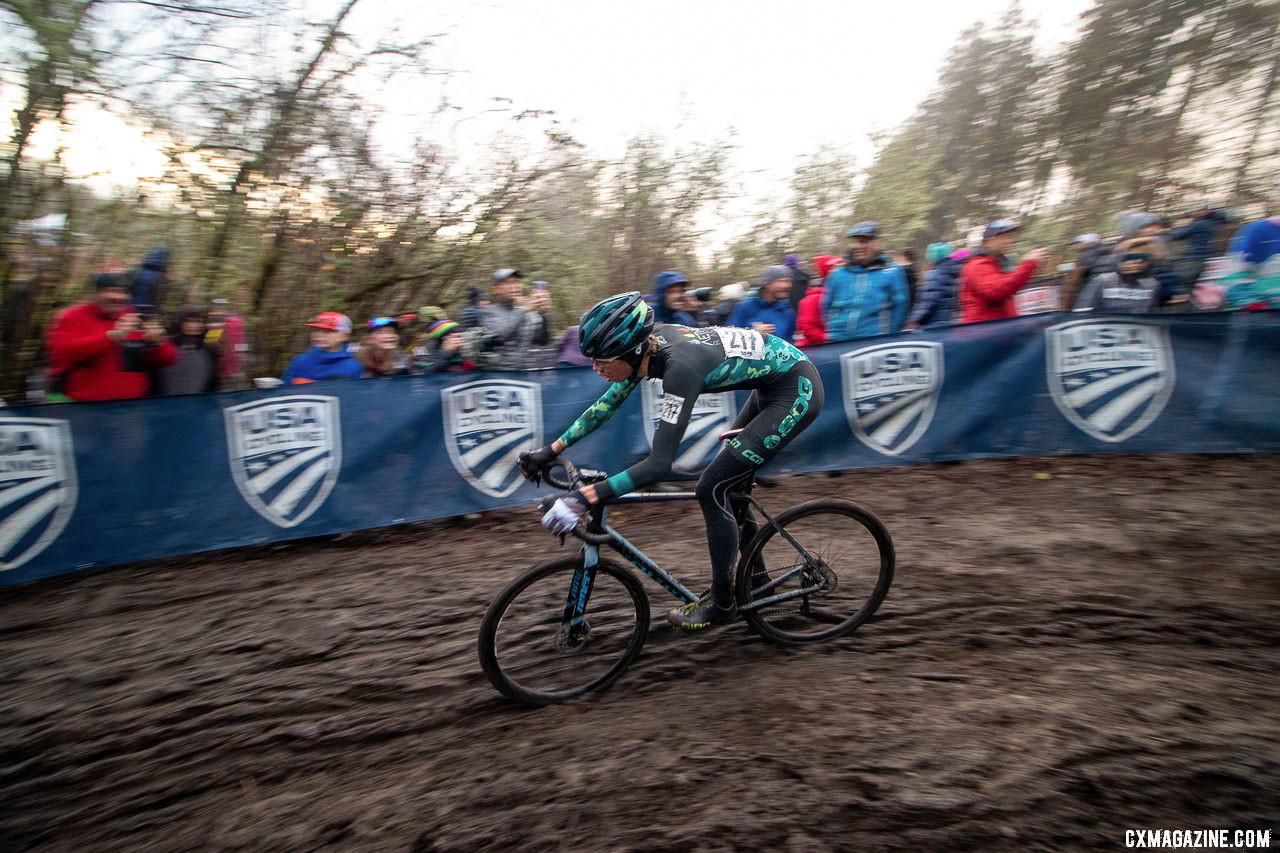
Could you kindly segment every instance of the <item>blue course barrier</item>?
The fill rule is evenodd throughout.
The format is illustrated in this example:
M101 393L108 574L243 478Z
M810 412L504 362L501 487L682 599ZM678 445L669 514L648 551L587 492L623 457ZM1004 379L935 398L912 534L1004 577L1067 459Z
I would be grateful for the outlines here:
M557 436L605 386L586 368L515 374L456 374L292 386L269 392L239 392L129 401L0 409L0 584L155 557L340 532L523 504L541 492L518 478L515 455ZM1126 317L1047 314L898 337L870 339L809 350L826 387L826 409L774 464L776 473L908 464L932 460L1059 453L1268 452L1280 451L1280 312ZM661 394L648 386L610 424L572 449L573 459L616 472L647 452ZM743 392L708 396L701 401L681 450L680 465L693 468L716 451L716 437L746 397Z

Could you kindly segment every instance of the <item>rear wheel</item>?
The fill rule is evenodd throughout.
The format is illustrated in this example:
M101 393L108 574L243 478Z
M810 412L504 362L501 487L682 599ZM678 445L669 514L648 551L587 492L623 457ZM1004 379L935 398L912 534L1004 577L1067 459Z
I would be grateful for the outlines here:
M639 653L647 635L650 615L648 599L639 581L629 571L602 559L588 575L583 575L583 556L579 555L545 563L527 571L506 588L488 608L478 637L481 668L495 688L515 701L534 706L563 702L611 685ZM587 600L582 619L566 618L567 609L572 617L571 591L576 600L585 581Z
M846 501L818 500L797 505L777 516L773 525L765 522L743 553L737 571L737 594L741 613L752 628L766 638L786 644L802 644L832 639L852 632L875 612L891 586L895 559L891 538L882 523L872 514Z

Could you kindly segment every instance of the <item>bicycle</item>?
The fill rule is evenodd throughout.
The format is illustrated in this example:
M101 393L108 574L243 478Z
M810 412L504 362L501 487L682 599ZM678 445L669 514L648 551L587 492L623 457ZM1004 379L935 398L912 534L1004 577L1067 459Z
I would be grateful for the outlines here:
M537 706L564 702L611 686L638 656L648 635L650 608L645 590L633 571L600 556L602 547L614 550L683 604L700 598L605 522L611 505L694 500L694 491L630 493L592 508L572 534L584 543L577 555L541 563L514 580L488 607L478 639L481 668L498 692L521 704ZM751 629L766 639L791 646L832 640L850 634L872 616L889 591L895 564L894 548L887 529L874 515L843 499L819 499L794 505L773 518L753 496L754 476L729 495L740 530L740 556L734 580L739 613ZM566 490L606 479L606 473L577 467L561 457L542 473L549 484ZM564 469L565 481L551 475L556 468ZM764 526L755 522L753 508L766 520ZM805 547L800 541L821 542L821 547ZM543 512L554 497L540 502Z

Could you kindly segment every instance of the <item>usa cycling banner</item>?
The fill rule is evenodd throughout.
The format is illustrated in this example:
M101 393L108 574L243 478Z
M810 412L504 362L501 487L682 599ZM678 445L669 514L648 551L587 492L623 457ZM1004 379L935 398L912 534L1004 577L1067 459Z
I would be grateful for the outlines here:
M156 557L335 533L524 504L546 493L519 478L518 455L558 437L606 387L585 367L522 373L424 376L309 384L304 387L116 402L8 408L0 412L0 585ZM809 349L826 389L822 414L769 467L775 473L885 466L982 457L1080 453L1280 452L1280 311L1232 314L1107 316L1053 313ZM574 446L569 455L580 463L617 472L646 454L665 398L654 381L634 392L614 419ZM676 464L696 469L718 452L715 440L747 398L741 391L700 398Z

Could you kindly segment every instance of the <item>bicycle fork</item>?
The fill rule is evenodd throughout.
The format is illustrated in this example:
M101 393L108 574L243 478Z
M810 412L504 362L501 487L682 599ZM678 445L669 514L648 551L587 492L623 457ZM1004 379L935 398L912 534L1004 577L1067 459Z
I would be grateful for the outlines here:
M593 589L599 562L599 546L584 544L581 551L582 560L574 572L565 605L557 639L562 648L570 649L579 647L584 641L590 629L585 615L588 602Z

